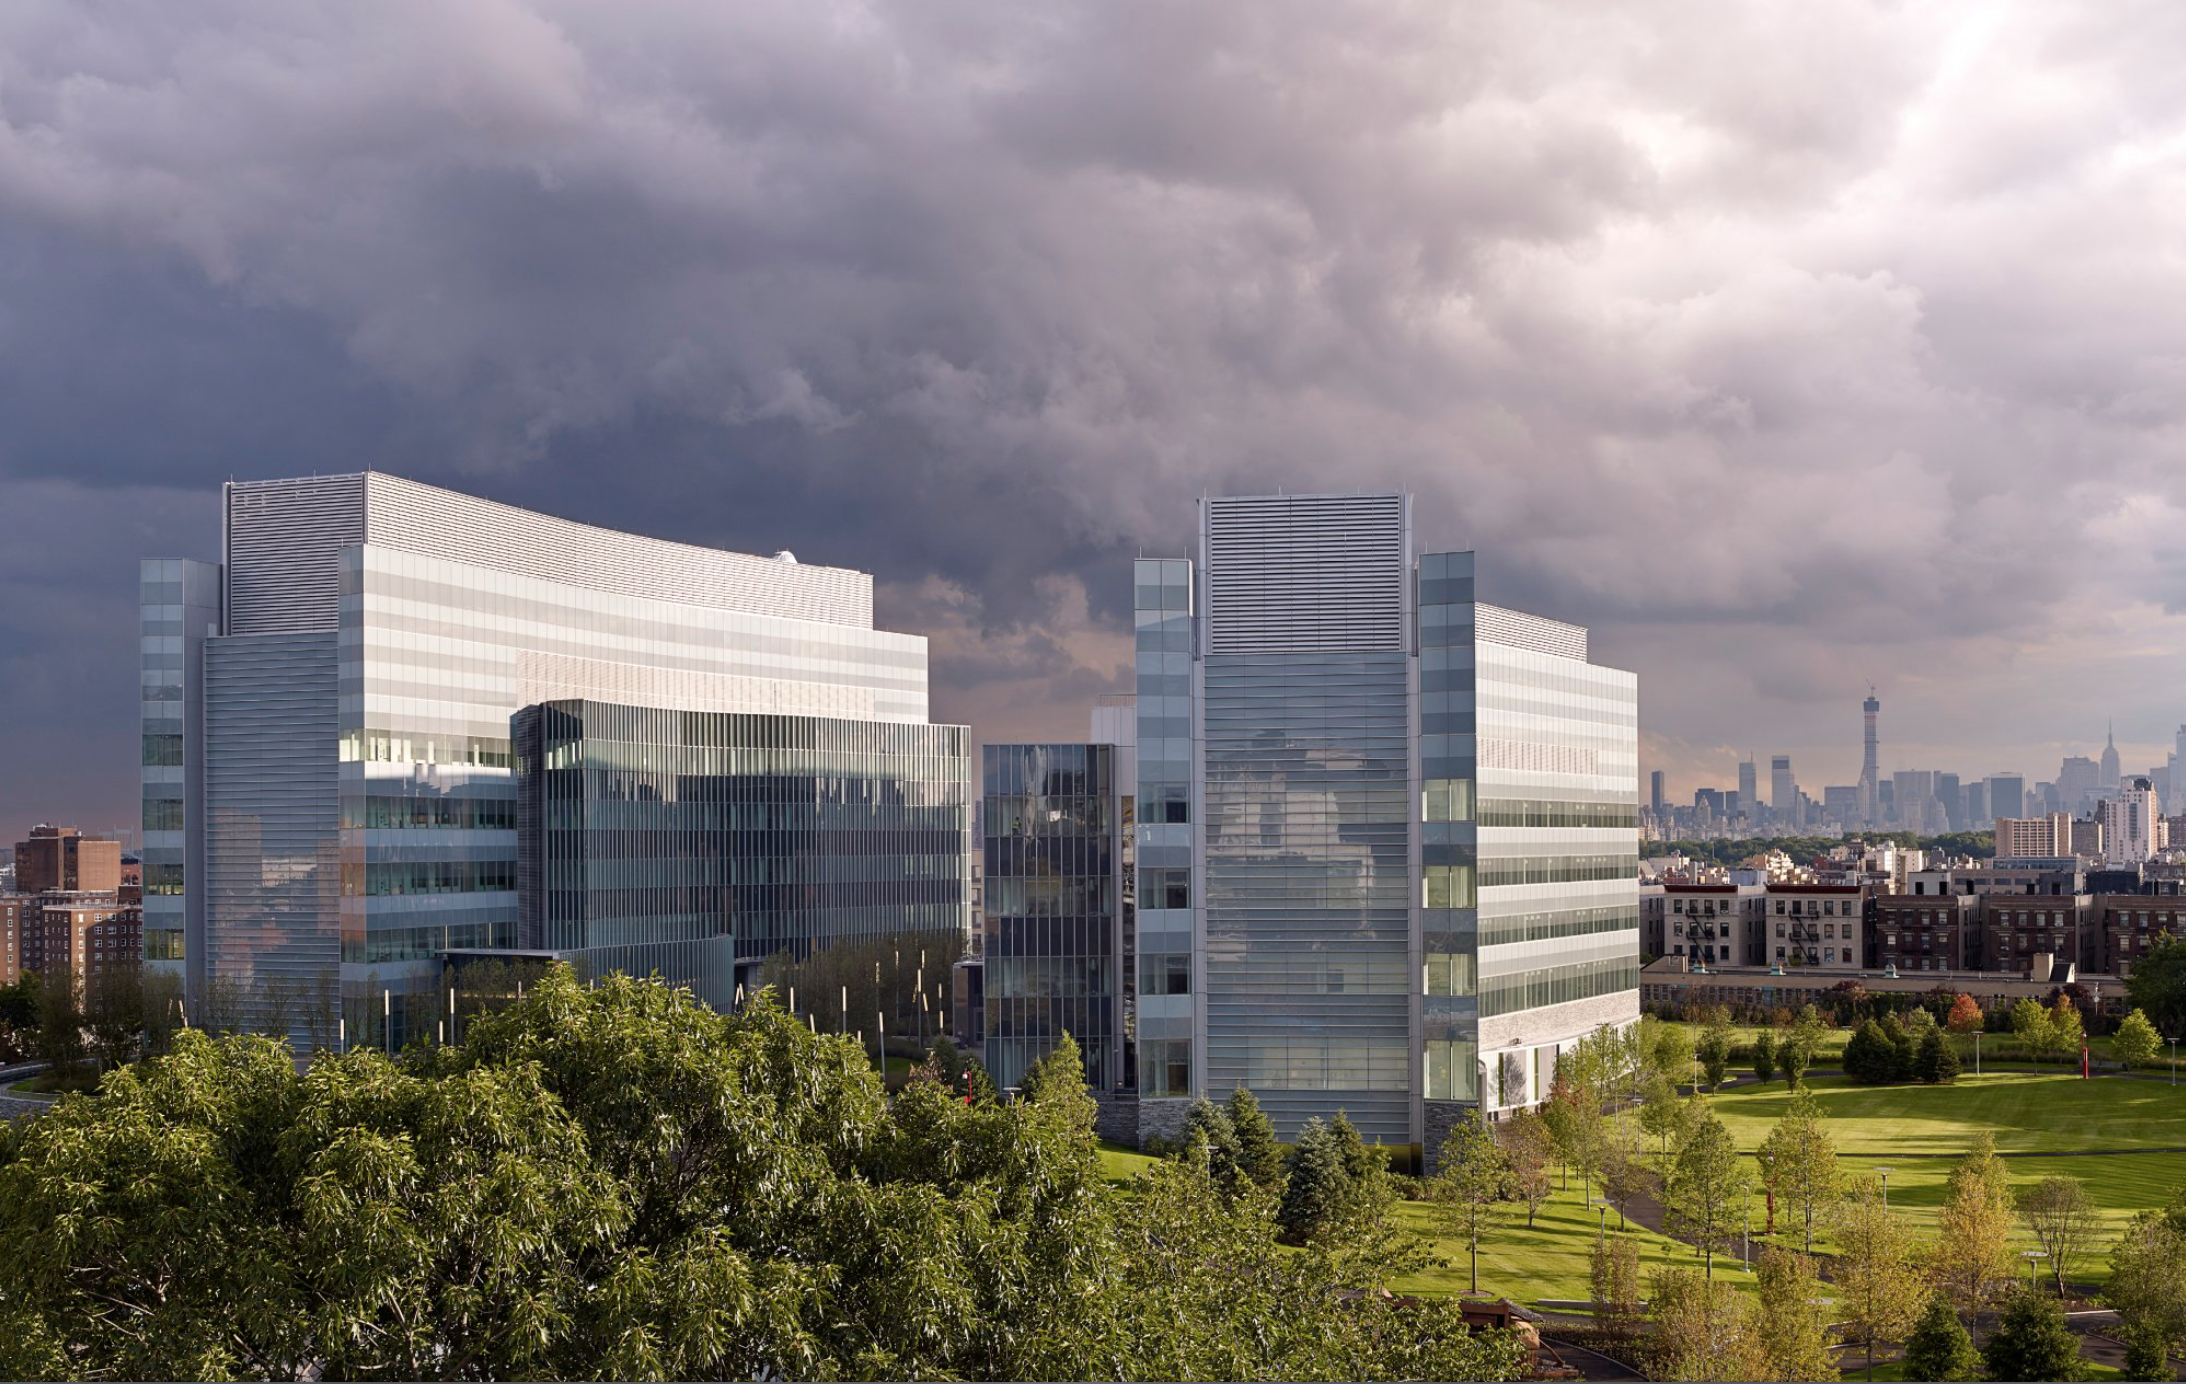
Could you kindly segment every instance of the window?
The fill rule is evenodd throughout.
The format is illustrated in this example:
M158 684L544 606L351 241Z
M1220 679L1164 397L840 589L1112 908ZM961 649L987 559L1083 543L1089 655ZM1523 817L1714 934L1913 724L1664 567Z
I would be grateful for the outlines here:
M1473 866L1468 865L1429 865L1423 871L1423 907L1442 909L1468 909L1476 906L1477 899Z
M1164 1039L1160 1040L1142 1040L1140 1044L1142 1096L1188 1096L1191 1092L1190 1040L1186 1039Z
M1430 822L1464 822L1473 820L1473 785L1471 780L1458 778L1427 779L1423 791L1422 820Z

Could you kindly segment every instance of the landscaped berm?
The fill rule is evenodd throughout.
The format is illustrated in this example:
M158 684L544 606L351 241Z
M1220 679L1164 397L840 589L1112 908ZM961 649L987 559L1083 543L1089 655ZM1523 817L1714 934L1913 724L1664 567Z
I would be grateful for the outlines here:
M2177 1379L2186 1332L2186 1092L2165 1072L2098 1075L2020 1069L1967 1076L1953 1038L1928 1019L1901 1016L1835 1036L1811 1013L1771 1042L1812 1045L1861 1075L1806 1075L1807 1053L1795 1053L1796 1087L1768 1060L1765 1081L1727 1061L1737 1045L1723 1016L1697 1027L1648 1020L1622 1036L1605 1030L1562 1061L1548 1105L1495 1125L1493 1141L1454 1139L1440 1174L1394 1212L1443 1261L1399 1281L1406 1293L1504 1296L1543 1315L1545 1335L1581 1365L1596 1350L1655 1379L1873 1378Z

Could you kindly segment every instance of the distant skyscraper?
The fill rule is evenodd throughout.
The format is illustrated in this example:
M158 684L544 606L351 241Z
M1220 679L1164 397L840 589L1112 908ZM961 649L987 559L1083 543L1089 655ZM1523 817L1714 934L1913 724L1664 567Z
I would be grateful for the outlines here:
M1864 743L1863 766L1859 783L1860 811L1865 821L1870 825L1880 820L1878 719L1880 703L1872 691L1863 703L1864 725Z
M1757 765L1749 755L1739 766L1739 802L1749 815L1758 816L1759 803Z
M1966 830L1979 831L1990 821L1988 786L1985 781L1965 784L1962 790L1964 803L1963 816Z
M1963 791L1959 774L1939 773L1935 777L1935 797L1943 818L1942 829L1957 831L1973 829L1965 817Z
M1650 798L1651 810L1658 815L1664 811L1666 804L1664 770L1652 770L1650 782L1651 792Z
M1988 811L1991 816L2017 818L2025 815L2025 781L2023 775L2015 774L1991 775L1986 781L1988 793Z
M2117 795L2101 802L2098 815L2102 828L2102 844L2106 863L2115 866L2137 865L2151 858L2163 844L2159 805L2152 785L2146 777L2140 777L2123 786Z
M1786 825L1799 825L1798 789L1792 772L1791 760L1788 755L1775 755L1771 761L1771 807L1778 821Z
M2083 756L2067 756L2061 762L2056 787L2060 810L2075 814L2085 811L2101 791L2103 771L2094 759ZM2114 750L2109 757L2115 777Z
M2186 724L2182 724L2176 733L2175 746L2172 758L2173 768L2170 797L2170 810L2174 815L2186 813Z
M2105 793L2113 792L2121 787L2121 768L2120 757L2114 742L2114 727L2106 730L2106 747L2100 759L2100 790Z

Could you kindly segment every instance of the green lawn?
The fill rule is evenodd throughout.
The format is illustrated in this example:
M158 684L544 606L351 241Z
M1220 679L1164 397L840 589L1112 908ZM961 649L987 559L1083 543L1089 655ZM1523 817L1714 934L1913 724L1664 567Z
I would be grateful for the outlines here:
M1481 1290L1532 1306L1541 1299L1585 1299L1590 1297L1590 1257L1600 1230L1600 1218L1575 1185L1568 1191L1559 1191L1542 1208L1534 1228L1526 1227L1523 1209L1483 1238L1480 1253ZM1464 1241L1445 1232L1439 1208L1429 1203L1404 1202L1396 1209L1399 1223L1417 1231L1451 1262L1448 1266L1395 1282L1396 1291L1426 1294L1461 1293L1470 1286L1469 1257ZM1642 1283L1653 1270L1671 1264L1700 1267L1700 1257L1687 1246L1647 1231L1634 1223L1621 1233L1613 1207L1606 1217L1610 1235L1627 1234L1638 1243ZM1734 1261L1717 1257L1717 1276L1745 1285L1749 1280Z
M1158 1159L1124 1145L1101 1141L1099 1154L1104 1175L1109 1182L1122 1182L1156 1164Z

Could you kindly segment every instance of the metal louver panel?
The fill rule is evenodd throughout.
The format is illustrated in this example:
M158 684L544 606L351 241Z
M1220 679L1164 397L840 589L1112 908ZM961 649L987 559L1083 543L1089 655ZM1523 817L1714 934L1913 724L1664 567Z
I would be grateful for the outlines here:
M365 476L353 475L235 483L226 486L227 634L257 634L336 629L338 607L338 554L341 547L365 541Z
M1400 493L1350 496L1319 495L1208 499L1203 514L1207 591L1207 653L1224 654L1332 651L1401 651L1405 646L1405 596L1408 536L1408 500Z
M1588 659L1588 632L1585 627L1484 604L1475 604L1474 612L1476 637L1487 642L1583 661Z

